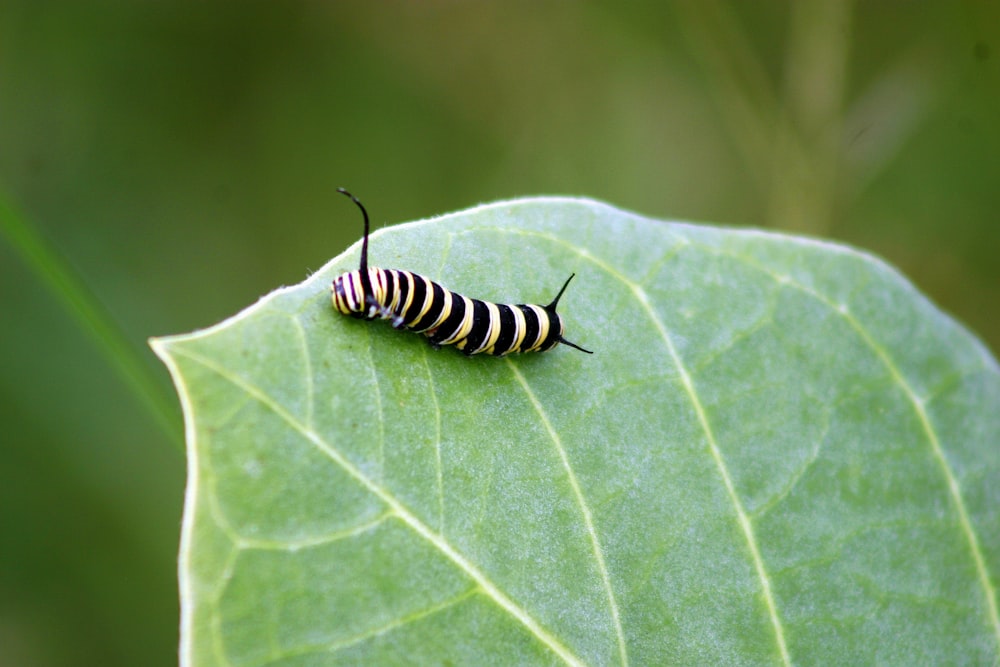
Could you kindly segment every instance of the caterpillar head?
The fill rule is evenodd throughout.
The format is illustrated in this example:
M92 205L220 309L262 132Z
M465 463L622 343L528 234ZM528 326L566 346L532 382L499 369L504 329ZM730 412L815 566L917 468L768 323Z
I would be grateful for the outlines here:
M334 308L340 313L361 319L373 319L386 316L387 309L380 305L384 300L386 290L385 273L378 268L366 268L343 273L334 280L331 286L332 300Z
M361 285L361 278L360 271L355 270L344 273L335 278L331 286L333 307L342 314L360 318L364 318L365 304L365 299Z

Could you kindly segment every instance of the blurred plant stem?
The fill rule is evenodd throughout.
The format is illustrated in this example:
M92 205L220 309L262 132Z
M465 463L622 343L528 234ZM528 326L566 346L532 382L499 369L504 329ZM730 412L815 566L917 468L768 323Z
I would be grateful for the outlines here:
M850 38L851 0L823 0L819 2L791 4L784 87L777 91L756 49L728 4L717 2L679 3L690 46L706 72L705 79L735 146L766 202L766 225L818 235L827 233L835 213L841 157L841 119Z
M777 123L774 147L768 219L777 226L823 235L828 233L836 213L842 160L842 123L851 31L851 3L847 0L826 0L822 2L792 3L781 105L777 110Z
M122 379L130 388L171 442L180 450L184 450L180 415L173 399L165 393L151 368L97 298L65 259L46 239L15 211L4 195L0 192L0 233L21 257L26 265L52 292L81 330L87 334Z

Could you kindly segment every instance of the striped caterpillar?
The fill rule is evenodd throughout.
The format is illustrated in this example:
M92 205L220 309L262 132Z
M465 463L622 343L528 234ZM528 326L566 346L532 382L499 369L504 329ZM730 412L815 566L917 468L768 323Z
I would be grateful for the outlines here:
M364 220L364 234L359 268L340 275L333 281L331 289L334 309L343 314L367 320L386 319L397 329L404 328L425 335L432 346L453 345L467 355L482 353L501 356L514 352L544 352L561 343L586 353L593 353L563 338L563 322L556 310L558 302L575 274L568 278L554 299L547 305L523 304L510 305L493 303L467 297L452 291L423 276L403 270L368 267L369 216L358 199L342 188L337 188L339 192L352 199L362 212Z

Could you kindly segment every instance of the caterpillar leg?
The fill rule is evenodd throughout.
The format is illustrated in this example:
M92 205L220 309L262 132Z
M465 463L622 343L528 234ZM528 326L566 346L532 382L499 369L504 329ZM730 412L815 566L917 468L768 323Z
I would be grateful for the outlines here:
M392 326L397 329L403 327L403 318L395 313L387 307L380 304L371 296L366 296L366 304L368 307L369 319L373 319L377 317L381 319L387 319L391 320Z
M437 329L432 329L422 332L426 338L429 344L433 349L438 350L441 348L441 343L435 336Z

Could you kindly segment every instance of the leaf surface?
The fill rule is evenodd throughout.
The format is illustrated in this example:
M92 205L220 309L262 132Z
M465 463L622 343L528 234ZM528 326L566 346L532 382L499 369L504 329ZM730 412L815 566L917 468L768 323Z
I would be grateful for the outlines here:
M420 272L462 293L499 302L547 303L570 272L578 274L560 303L568 338L596 352L589 356L563 346L544 354L467 358L453 349L432 350L422 337L338 315L330 305L329 284L338 273L357 267L357 246L299 285L276 291L245 311L206 331L155 340L152 345L172 370L187 419L189 476L181 554L182 662L187 665L471 664L590 664L993 663L1000 659L997 583L1000 561L1000 373L984 347L883 262L848 248L789 236L648 220L589 200L546 198L504 202L372 234L371 264Z

